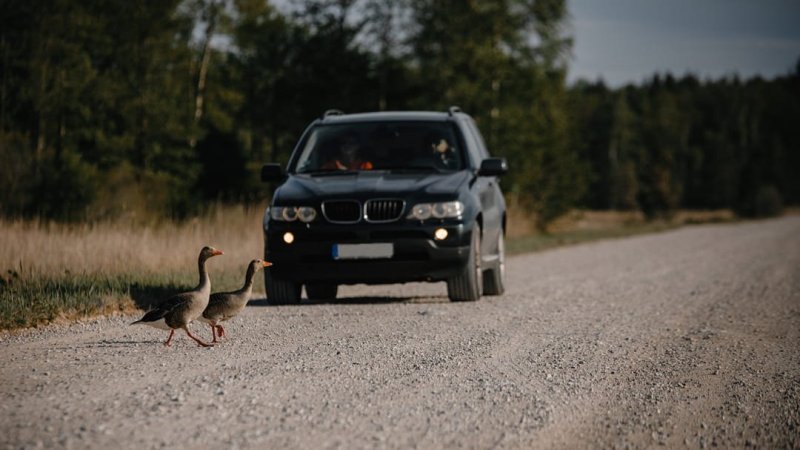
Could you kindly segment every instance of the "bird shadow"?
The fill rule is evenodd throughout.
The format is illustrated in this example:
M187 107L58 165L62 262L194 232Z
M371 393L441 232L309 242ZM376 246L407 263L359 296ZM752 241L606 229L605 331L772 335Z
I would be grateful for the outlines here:
M146 311L151 309L157 305L167 297L186 290L186 286L173 283L152 284L138 283L132 283L129 288L130 296L138 308Z
M92 348L96 349L105 348L128 348L139 347L143 345L148 345L163 344L163 340L154 339L132 340L110 340L107 339L95 342L90 342L68 347L52 347L55 349L86 348Z

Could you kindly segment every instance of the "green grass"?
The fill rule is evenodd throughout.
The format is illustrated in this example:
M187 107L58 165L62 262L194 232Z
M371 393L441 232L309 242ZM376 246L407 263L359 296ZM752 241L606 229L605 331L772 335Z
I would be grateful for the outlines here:
M166 289L175 285L167 280L146 279L124 276L79 275L52 279L15 280L0 288L0 329L9 329L31 327L56 321L60 319L72 320L120 311L133 310L135 304L132 293L136 291L136 286L162 287Z
M70 321L100 315L145 310L172 294L193 288L197 282L197 274L183 273L152 275L110 275L86 274L22 280L13 279L0 286L0 330L32 327L61 320ZM240 287L245 275L231 272L219 274L215 280L220 289L231 290ZM254 287L256 291L261 290L259 285Z

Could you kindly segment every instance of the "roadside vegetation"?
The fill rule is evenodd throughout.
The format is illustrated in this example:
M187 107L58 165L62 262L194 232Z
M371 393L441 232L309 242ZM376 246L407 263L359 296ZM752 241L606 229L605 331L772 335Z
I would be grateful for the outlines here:
M511 224L508 231L507 252L511 255L539 251L561 246L576 244L604 239L618 238L670 230L688 224L699 224L731 222L739 219L731 210L679 211L668 219L648 220L644 214L635 212L575 210L564 215L552 223L549 232L538 232L533 224L524 217L518 217L511 211Z
M23 328L61 321L72 321L99 315L128 313L147 308L166 296L197 284L196 258L200 248L208 244L222 249L226 254L208 263L214 291L238 288L243 281L246 264L252 259L262 256L262 240L260 229L262 209L237 207L216 207L213 213L196 220L138 225L127 222L105 222L91 225L62 224L38 221L0 221L0 235L5 236L0 251L0 330ZM638 214L588 211L575 211L555 221L552 232L541 234L525 216L515 215L510 218L507 246L509 255L602 239L666 230L688 223L735 220L729 211L678 214L672 221L647 221ZM259 278L254 287L257 296L263 294L263 285Z

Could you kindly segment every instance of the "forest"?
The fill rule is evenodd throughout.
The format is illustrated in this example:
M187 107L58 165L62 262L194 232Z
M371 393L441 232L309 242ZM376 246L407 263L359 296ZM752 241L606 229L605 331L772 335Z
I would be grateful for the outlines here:
M264 205L271 189L257 178L263 162L285 162L306 124L331 107L348 112L387 110L442 110L456 104L476 119L493 154L506 157L511 171L502 181L506 194L542 228L573 208L641 211L648 218L669 217L680 209L731 209L741 216L768 216L800 201L800 61L787 61L787 74L771 79L703 79L691 74L656 74L641 83L611 89L598 79L566 84L574 38L570 33L569 3L564 0L508 0L486 1L440 0L308 0L275 3L264 0L163 0L159 1L67 0L3 0L0 7L0 215L7 218L36 218L65 222L91 222L114 219L137 221L192 218L214 204Z

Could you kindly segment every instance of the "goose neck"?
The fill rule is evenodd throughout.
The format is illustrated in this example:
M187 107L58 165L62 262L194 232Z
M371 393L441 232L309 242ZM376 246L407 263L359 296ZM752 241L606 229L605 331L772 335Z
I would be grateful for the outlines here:
M256 271L254 267L250 264L246 273L244 287L243 285L242 291L244 292L248 292L252 290L254 276Z
M206 268L206 259L201 256L198 261L199 278L198 291L210 291L210 278Z

